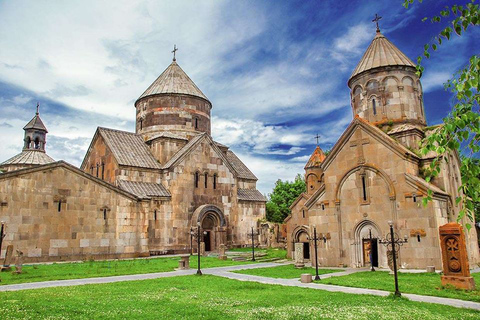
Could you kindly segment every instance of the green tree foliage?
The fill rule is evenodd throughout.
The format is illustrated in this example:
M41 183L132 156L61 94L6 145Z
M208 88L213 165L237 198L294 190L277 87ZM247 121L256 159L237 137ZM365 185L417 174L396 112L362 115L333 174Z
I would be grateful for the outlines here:
M291 205L300 194L306 191L306 185L304 180L302 176L298 174L293 182L287 181L277 180L273 192L269 195L269 199L266 205L266 216L268 221L275 222L282 222L287 217L290 212L289 208Z
M434 151L438 155L431 164L429 170L426 170L426 180L429 181L438 175L444 154L457 151L466 156L461 159L461 168L462 182L459 190L461 195L454 200L458 203L463 202L463 208L459 215L458 220L462 219L466 214L472 222L474 218L475 209L480 201L480 166L478 166L478 154L480 150L480 108L480 55L476 53L470 57L464 68L460 70L445 84L445 88L455 95L456 100L449 115L443 119L443 124L433 131L422 143L422 154L426 154L430 151ZM436 51L445 41L449 41L453 34L460 36L466 32L468 28L480 26L480 12L477 0L473 0L464 6L458 5L447 6L436 16L424 18L423 22L429 20L433 23L438 23L447 20L448 24L432 41L424 46L423 56L417 57L417 73L420 77L425 68L421 65L423 58L430 58L431 50ZM415 0L404 0L404 7L408 9L409 5L415 2ZM432 193L430 189L428 195L424 200L425 204L432 199ZM470 228L469 223L465 227ZM422 0L417 0L421 4Z

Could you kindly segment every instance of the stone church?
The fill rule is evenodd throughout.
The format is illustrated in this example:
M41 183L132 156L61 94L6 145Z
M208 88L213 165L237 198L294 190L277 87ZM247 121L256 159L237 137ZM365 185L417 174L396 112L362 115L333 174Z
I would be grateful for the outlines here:
M394 229L400 238L407 237L408 242L401 247L399 254L400 266L406 268L425 268L432 265L441 270L442 260L438 227L456 220L461 207L455 201L461 181L459 155L455 153L444 154L440 175L428 183L423 177L424 168L430 164L436 154L420 155L419 142L435 129L426 126L421 83L416 73L415 64L393 44L378 29L376 34L348 81L350 91L353 120L327 155L317 146L304 169L307 191L299 196L291 207L291 214L285 220L287 231L288 253L291 258L296 245L302 248L304 259L314 259L313 238L313 227L317 230L318 244L318 263L322 266L337 266L362 267L370 265L388 267L387 250L379 241L389 232L389 221L393 221ZM465 230L470 266L475 267L480 261L476 231L474 227L469 231ZM429 190L433 191L433 199L425 208L422 204L422 200Z
M24 252L27 261L46 261L136 257L172 253L190 252L191 246L190 230L200 225L203 231L202 241L206 251L214 251L222 244L232 247L245 245L248 241L247 232L265 217L265 198L256 188L257 178L229 148L213 140L211 136L211 102L180 67L175 59L135 102L136 116L136 133L98 127L80 169L63 161L56 161L47 155L45 147L47 132L38 112L24 128L25 135L22 153L0 164L0 220L6 222L6 236L2 245L11 245Z

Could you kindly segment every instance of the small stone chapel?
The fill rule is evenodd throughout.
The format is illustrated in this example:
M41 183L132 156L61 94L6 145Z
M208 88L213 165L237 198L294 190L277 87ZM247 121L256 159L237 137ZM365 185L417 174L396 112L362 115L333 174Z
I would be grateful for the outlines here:
M136 116L135 132L98 127L80 168L62 161L54 161L45 151L47 130L40 117L38 110L35 116L25 127L24 149L20 154L0 164L0 220L6 222L6 235L3 246L11 245L24 252L26 261L45 261L120 258L190 252L192 245L191 230L200 225L203 231L202 248L208 252L217 251L219 247L245 246L248 242L247 232L265 217L265 198L256 188L257 178L229 147L215 141L211 138L211 102L179 66L174 56L174 60L135 102Z
M419 141L436 129L427 126L424 110L422 86L413 62L382 34L377 26L377 32L348 81L350 91L353 120L327 155L317 146L305 167L306 192L300 195L291 206L291 214L286 219L288 256L293 258L295 247L303 251L303 259L314 261L313 232L316 227L318 242L318 262L320 266L367 267L372 262L374 266L388 267L387 250L379 241L389 233L389 221L393 221L394 229L400 238L407 237L408 242L402 246L399 252L399 265L404 268L415 268L424 269L428 266L442 267L439 227L456 220L462 205L455 202L461 180L459 155L455 153L444 154L441 166L441 172L433 181L427 182L421 174L434 158L435 154L419 155ZM465 233L470 266L476 266L480 261L476 230L473 228ZM433 193L433 199L425 208L421 202L430 189Z

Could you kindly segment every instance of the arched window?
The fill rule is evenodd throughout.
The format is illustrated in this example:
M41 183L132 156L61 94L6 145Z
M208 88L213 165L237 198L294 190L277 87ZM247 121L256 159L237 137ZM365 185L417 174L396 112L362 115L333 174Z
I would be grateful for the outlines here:
M104 177L104 173L105 165L102 161L101 168L101 178L103 181Z
M305 210L302 210L302 217L305 218Z
M377 114L376 105L376 101L374 97L372 100L372 102L373 112L375 116Z
M107 220L107 210L105 207L103 210L103 216L104 220Z
M217 187L217 174L214 174L213 177L213 189L216 189Z
M208 173L205 173L204 176L204 185L206 189L208 186Z
M195 129L198 129L198 118L195 117L194 119L194 123Z
M154 220L157 220L157 211L155 208L154 213Z
M195 172L194 179L195 188L198 188L199 180L199 172L197 172L199 171Z
M61 212L61 206L62 202L60 199L58 202L58 212Z
M40 147L40 142L38 137L37 137L34 142L34 147L35 149L39 149Z
M362 181L363 195L363 201L367 201L367 196L366 183L366 179L365 175L362 175L361 177Z
M98 163L96 165L96 176L98 179L99 175L99 167L100 167Z
M29 149L31 144L31 138L29 137L27 137L26 140L25 148Z

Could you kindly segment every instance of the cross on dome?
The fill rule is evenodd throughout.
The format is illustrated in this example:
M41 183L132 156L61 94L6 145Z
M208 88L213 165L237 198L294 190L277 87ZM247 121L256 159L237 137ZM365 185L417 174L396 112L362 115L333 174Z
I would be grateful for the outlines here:
M380 32L379 23L379 21L383 18L380 16L377 15L379 14L375 14L375 18L371 21L376 23L376 32L378 33Z
M176 61L176 57L175 54L176 56L176 51L178 51L178 47L177 49L176 45L174 45L174 49L171 51L173 54L173 61Z
M318 134L314 137L316 140L317 147L319 144L319 139L321 136L317 133Z

